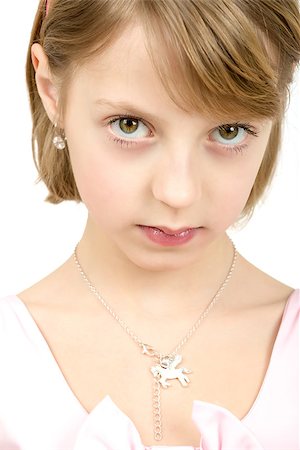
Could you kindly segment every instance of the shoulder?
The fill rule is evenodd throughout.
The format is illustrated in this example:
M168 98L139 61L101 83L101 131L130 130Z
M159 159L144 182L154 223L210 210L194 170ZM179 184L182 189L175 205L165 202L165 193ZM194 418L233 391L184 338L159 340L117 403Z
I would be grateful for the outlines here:
M226 301L224 308L224 312L236 320L243 324L244 329L251 329L252 325L261 335L267 335L267 339L274 339L281 325L285 328L293 327L296 331L296 324L299 319L297 311L299 312L299 289L288 285L274 278L249 262L243 256L239 254L238 261L232 282L228 286ZM228 303L228 308L225 306Z
M5 297L0 298L0 351L1 349L0 357L3 363L3 352L11 352L12 347L18 348L19 342L24 336L27 326L27 318L25 305L22 302L16 295L10 295Z
M31 286L18 293L17 295L28 308L59 307L60 305L67 304L77 297L80 290L81 284L78 280L77 274L72 265L72 258L69 258L67 261L52 272Z
M284 312L284 316L283 319L287 322L288 322L290 328L294 327L297 328L300 326L300 289L296 289L289 295Z
M236 287L242 298L252 306L285 305L291 295L293 299L299 297L299 289L286 284L276 279L251 263L241 255L239 255L239 263L237 267Z

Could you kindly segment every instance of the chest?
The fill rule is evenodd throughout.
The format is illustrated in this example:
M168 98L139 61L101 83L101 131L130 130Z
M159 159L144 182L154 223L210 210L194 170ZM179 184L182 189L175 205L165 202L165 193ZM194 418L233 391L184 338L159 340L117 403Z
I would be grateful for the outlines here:
M182 360L175 368L179 371L165 373L169 387L160 389L160 402L164 436L159 445L183 445L199 446L200 435L191 418L193 400L200 400L216 404L225 408L241 419L247 414L256 398L266 373L280 322L280 309L273 312L266 323L262 323L260 318L266 314L236 317L234 321L225 318L221 321L213 321L198 329L197 332L181 350ZM154 383L155 379L151 369L157 363L149 356L145 355L133 340L118 325L114 327L107 316L103 321L83 320L77 323L76 318L61 316L61 320L52 320L51 315L43 316L36 315L36 320L66 381L66 389L71 389L81 405L89 412L108 394L118 408L130 418L136 427L145 445L158 445L153 437L153 412L152 407ZM158 349L170 348L170 342L177 344L176 336L152 335ZM183 386L179 375L184 367L192 373L185 373L190 381L187 386Z

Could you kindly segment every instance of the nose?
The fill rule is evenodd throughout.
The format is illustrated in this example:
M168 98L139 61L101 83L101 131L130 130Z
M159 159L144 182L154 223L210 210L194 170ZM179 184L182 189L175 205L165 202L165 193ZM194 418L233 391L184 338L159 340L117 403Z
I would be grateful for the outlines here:
M152 192L154 197L158 200L175 209L179 209L186 208L192 205L200 194L200 188L199 175L197 172L197 165L193 159L191 152L181 149L177 151L162 151L161 154L162 155L156 163L154 170L152 182Z

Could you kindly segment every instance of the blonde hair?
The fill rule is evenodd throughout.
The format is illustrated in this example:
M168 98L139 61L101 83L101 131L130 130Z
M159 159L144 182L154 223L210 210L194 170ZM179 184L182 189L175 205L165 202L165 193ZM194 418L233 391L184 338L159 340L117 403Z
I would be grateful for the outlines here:
M60 117L63 117L68 94L68 86L78 69L99 53L103 52L125 28L134 22L139 22L144 27L150 56L165 88L176 104L185 110L194 110L210 116L222 118L233 114L242 118L273 119L273 125L264 157L245 207L239 219L250 219L256 205L270 184L273 177L281 144L281 129L289 95L289 87L300 59L300 14L298 0L127 0L52 0L47 16L45 0L41 0L34 21L27 57L27 80L33 121L32 146L34 159L39 175L38 181L44 181L49 191L46 201L56 203L66 200L81 201L72 170L68 150L59 153L52 144L53 126L45 111L37 89L30 51L32 44L36 42L41 44L48 58L49 68L58 88Z

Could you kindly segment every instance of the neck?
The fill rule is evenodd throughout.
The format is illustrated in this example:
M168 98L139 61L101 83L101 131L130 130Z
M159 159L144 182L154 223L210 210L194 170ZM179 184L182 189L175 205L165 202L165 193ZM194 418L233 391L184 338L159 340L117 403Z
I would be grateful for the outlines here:
M120 313L130 310L134 314L160 318L173 316L194 314L205 308L216 293L226 278L232 263L234 251L231 241L225 233L199 250L199 254L196 260L189 264L182 264L175 268L156 271L139 267L126 257L106 235L100 232L95 233L95 228L88 223L83 236L78 246L77 251L78 260L87 276L106 301Z

